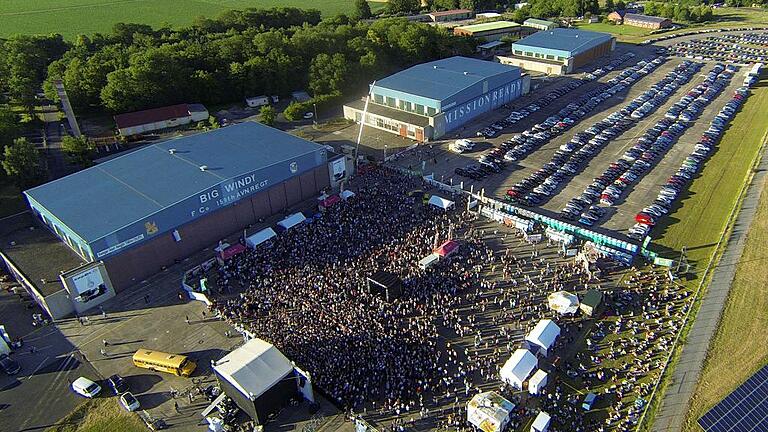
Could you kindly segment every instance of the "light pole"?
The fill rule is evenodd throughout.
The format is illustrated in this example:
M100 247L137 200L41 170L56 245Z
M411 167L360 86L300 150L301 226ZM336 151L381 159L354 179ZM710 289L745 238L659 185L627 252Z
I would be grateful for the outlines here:
M386 162L387 156L387 148L388 148L387 144L384 144L384 162Z
M316 127L317 125L317 114L316 103L313 103L314 115L314 123Z

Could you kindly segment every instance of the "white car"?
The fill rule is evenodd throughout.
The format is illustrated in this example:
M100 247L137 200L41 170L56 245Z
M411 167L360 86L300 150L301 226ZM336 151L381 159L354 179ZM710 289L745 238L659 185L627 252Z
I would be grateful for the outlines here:
M101 391L101 387L93 381L84 377L80 377L72 383L72 390L76 393L84 397L88 398L92 398L98 395Z
M308 112L303 115L304 120L305 119L312 119L314 117L314 113L312 112Z
M119 399L121 404L127 411L132 412L138 410L140 406L139 401L129 392L125 392L127 393L122 394Z

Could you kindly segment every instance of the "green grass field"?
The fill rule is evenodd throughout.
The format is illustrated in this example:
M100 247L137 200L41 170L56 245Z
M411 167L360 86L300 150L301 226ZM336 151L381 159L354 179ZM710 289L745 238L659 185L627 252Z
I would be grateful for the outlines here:
M702 274L710 259L717 258L723 251L715 249L722 232L728 228L728 219L750 174L765 135L768 131L768 118L764 115L768 107L768 82L763 80L760 87L753 89L753 93L737 115L719 144L718 149L707 163L702 175L691 184L681 203L659 228L662 232L661 236L654 240L652 248L667 257L676 258L683 245L688 248L688 258L694 265L695 276L683 282L692 290L701 282ZM718 395L728 393L734 387L727 387L733 379L722 373L725 369L733 372L734 351L724 351L723 339L710 345L710 351L719 355L713 366L706 366L704 375L710 382L700 395L697 389L697 414L708 403L715 401ZM652 418L679 357L681 345L678 345L663 379L660 388L649 409L648 416L641 430L650 430ZM728 334L732 338L738 338L727 342L743 344L745 349L766 353L761 332L750 340L748 334ZM742 309L729 312L737 321L758 312ZM682 330L681 341L684 341L692 321ZM739 305L747 309L753 307L753 301L749 300ZM748 376L747 369L739 367L739 375ZM701 304L698 300L693 307L692 316ZM751 285L748 290L753 294L759 295ZM708 368L718 368L715 374L708 372ZM762 329L762 320L757 328ZM754 304L758 309L761 303Z
M617 25L605 23L593 23L591 24L579 24L576 26L580 29L592 31L610 33L618 35L637 36L650 34L650 30L643 28L624 25Z
M99 398L87 401L78 406L75 410L55 425L47 429L46 432L144 432L148 430L136 414L129 413L120 407L116 399L112 398Z
M189 24L198 16L215 17L229 9L286 7L317 8L325 15L352 12L354 3L350 0L326 0L315 2L307 0L58 0L54 2L50 0L1 0L0 5L0 37L5 37L15 33L36 34L59 33L70 39L79 34L105 33L110 31L114 24L120 22L142 23L154 26L181 26ZM385 3L371 3L372 10L376 11L384 7Z

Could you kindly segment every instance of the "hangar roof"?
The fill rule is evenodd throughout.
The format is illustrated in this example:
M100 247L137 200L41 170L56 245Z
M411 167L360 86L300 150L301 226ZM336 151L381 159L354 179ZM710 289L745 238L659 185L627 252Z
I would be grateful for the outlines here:
M498 75L509 73L517 68L513 66L504 65L494 62L458 56L452 57L416 65L375 82L375 87L385 88L412 94L439 101L444 99L482 81Z
M612 36L610 34L574 29L557 28L549 30L537 32L518 41L513 43L513 50L520 46L527 46L539 48L569 52L571 56L576 55L600 44L611 40Z
M457 27L456 28L464 31L473 33L478 33L487 31L509 29L514 28L521 27L521 25L517 23L510 21L495 21L489 22L469 25Z
M245 122L212 131L173 139L148 146L26 191L27 196L87 242L99 239L123 227L142 220L183 200L206 190L227 180L319 150L319 145L255 122Z

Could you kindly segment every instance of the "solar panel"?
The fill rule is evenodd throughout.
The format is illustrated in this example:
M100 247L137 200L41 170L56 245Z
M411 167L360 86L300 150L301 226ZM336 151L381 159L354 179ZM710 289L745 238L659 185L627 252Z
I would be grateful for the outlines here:
M698 422L705 432L763 432L768 431L768 366L765 366L700 418Z

